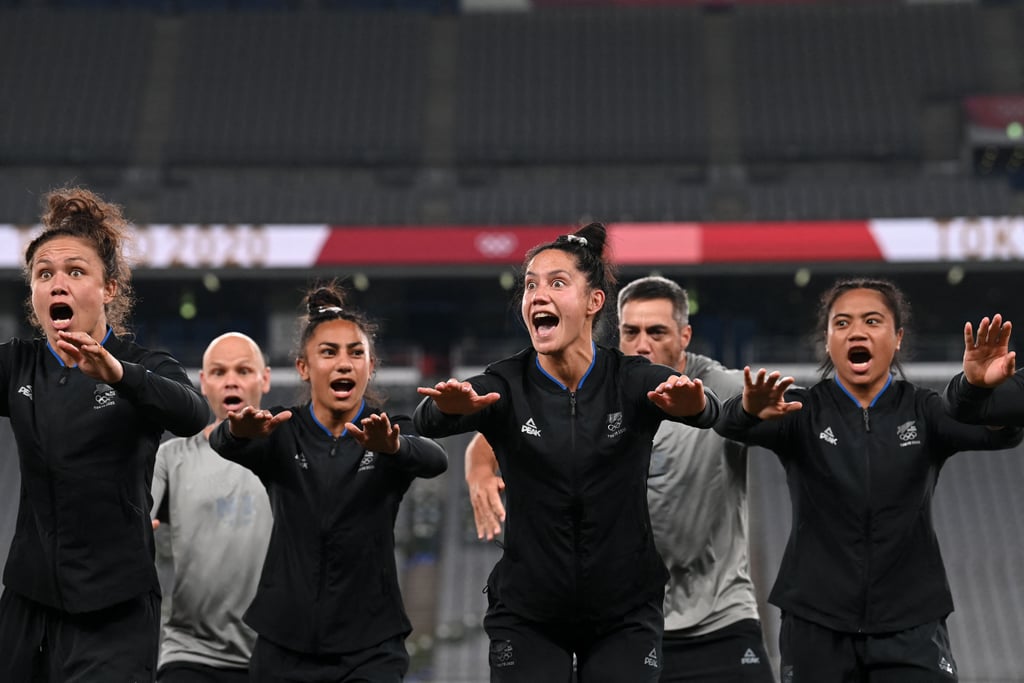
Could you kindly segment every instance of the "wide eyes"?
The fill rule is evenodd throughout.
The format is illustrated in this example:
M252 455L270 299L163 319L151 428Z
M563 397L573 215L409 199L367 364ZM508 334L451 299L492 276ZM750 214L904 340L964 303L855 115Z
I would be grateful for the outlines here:
M549 286L553 288L565 288L569 283L563 279L553 279ZM539 283L535 281L527 281L524 286L525 291L531 291L535 290L539 287Z
M54 275L53 271L49 270L41 270L35 275L36 279L43 281L51 279ZM85 271L79 268L74 268L69 271L69 275L73 278L79 278L85 276Z

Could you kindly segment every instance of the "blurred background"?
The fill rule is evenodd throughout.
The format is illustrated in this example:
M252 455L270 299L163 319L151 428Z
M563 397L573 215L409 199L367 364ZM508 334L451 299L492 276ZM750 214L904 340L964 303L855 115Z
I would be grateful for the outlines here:
M37 228L45 191L79 183L120 204L136 226L134 332L142 345L169 349L195 376L207 341L228 329L247 332L263 345L274 368L273 404L302 400L292 368L298 300L315 278L341 278L356 304L381 323L379 385L389 394L393 413L413 410L416 386L471 373L529 343L518 318L516 271L527 248L594 219L608 223L622 282L655 272L677 279L692 295L693 348L733 366L777 367L814 382L817 344L809 340L819 295L837 276L878 275L892 278L907 291L916 312L908 333L909 378L940 389L959 367L963 323L998 311L1017 320L1024 280L1024 4L1015 1L903 0L0 0L0 280L0 338L33 334L24 321L23 249ZM944 473L934 505L957 608L950 622L962 682L1024 682L1024 558L1019 531L1024 525L1024 448L1007 453L959 455ZM501 550L476 540L464 484L461 437L447 440L452 468L440 479L417 483L407 497L398 526L406 603L413 622L411 680L464 683L487 681L482 586ZM751 460L752 572L763 597L773 581L790 523L784 476L773 455L755 450ZM18 469L9 424L0 421L0 561L5 557L17 507ZM769 650L776 656L777 610L762 607Z

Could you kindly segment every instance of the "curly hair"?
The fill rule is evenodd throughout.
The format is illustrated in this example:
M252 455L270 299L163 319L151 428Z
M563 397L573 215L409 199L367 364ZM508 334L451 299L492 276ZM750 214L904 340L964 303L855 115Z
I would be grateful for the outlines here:
M43 230L27 247L25 257L25 280L30 284L33 263L39 248L51 240L60 237L72 237L84 240L96 251L103 265L104 281L116 283L116 293L104 308L107 324L119 335L127 332L127 320L135 301L131 281L131 271L123 249L130 238L129 222L123 217L121 206L107 202L91 191L80 187L66 187L50 191L45 197L46 209L42 217ZM31 296L25 301L29 322L38 329L42 329L31 303Z

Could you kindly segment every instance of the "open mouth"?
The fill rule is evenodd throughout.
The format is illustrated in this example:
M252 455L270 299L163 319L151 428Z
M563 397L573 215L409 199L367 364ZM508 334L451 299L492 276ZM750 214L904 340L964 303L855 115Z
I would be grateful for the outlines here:
M223 403L226 408L231 411L236 411L244 407L244 402L241 396L235 395L228 395L224 397Z
M866 370L870 363L872 356L868 349L861 347L854 347L848 353L848 359L852 367L856 371L861 371Z
M543 334L550 332L559 324L559 318L553 314L544 312L545 313L537 313L532 316L531 320L534 327L538 333Z
M50 317L56 329L66 329L70 324L74 314L72 308L68 305L64 303L50 305L49 312Z
M350 379L343 379L345 378L333 380L330 384L332 391L339 393L343 393L350 392L354 389L356 385L354 381Z

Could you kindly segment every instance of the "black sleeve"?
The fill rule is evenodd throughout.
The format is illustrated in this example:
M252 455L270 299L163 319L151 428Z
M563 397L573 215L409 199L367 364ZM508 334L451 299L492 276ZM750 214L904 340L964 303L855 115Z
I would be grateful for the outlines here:
M721 402L715 392L705 385L704 389L706 404L702 412L691 416L678 417L667 414L649 400L647 394L671 376L679 374L678 371L668 366L647 362L639 357L626 357L623 363L623 378L631 383L629 391L634 392L645 409L655 412L661 419L679 423L698 428L712 428L719 419L721 408Z
M167 353L151 352L144 360L143 364L129 362L119 359L123 369L123 375L120 381L111 385L118 394L134 404L146 419L177 436L191 436L202 430L211 420L211 413L207 402L194 387L181 365Z
M1024 426L1024 370L1020 370L994 389L978 387L969 383L962 372L953 377L946 388L944 396L947 410L957 420L971 424Z
M929 390L925 390L926 413L929 417L928 424L936 443L950 454L960 451L979 450L1000 450L1016 447L1024 438L1024 432L1021 428L1009 426L997 429L982 425L966 424L953 418L948 412L938 394Z
M763 447L774 451L781 456L786 450L784 446L795 424L800 411L787 414L775 419L763 420L746 412L742 404L742 394L738 394L725 401L722 407L721 416L713 428L723 437L739 442ZM801 401L805 406L802 410L806 409L808 399L803 390L792 390L787 392L784 398L788 401Z
M480 396L496 391L503 396L498 402L470 415L448 415L441 411L432 397L425 397L415 409L412 422L418 435L434 438L475 431L482 431L482 427L506 398L507 389L503 381L493 375L476 375L468 380Z
M269 437L253 439L239 438L230 433L229 420L223 420L210 434L210 445L213 450L226 459L249 469L265 482L269 475L276 451L278 439L292 428L287 423L279 425ZM281 408L270 409L274 415L281 412Z
M447 453L441 445L431 439L417 435L412 421L408 416L401 415L391 418L392 423L400 427L400 443L399 450L396 454L380 456L387 462L412 477L432 478L444 473L448 466Z

